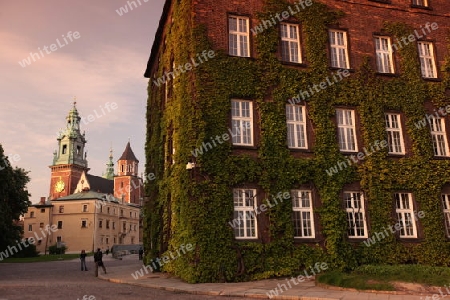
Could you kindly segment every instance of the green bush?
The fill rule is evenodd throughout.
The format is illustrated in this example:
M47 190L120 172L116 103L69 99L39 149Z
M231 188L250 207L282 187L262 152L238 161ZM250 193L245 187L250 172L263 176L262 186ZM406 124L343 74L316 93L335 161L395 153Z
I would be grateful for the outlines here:
M39 252L36 250L36 246L33 244L28 244L28 247L22 246L22 250L15 254L14 253L14 257L22 257L20 258L29 257L35 257L39 256Z
M50 246L49 245L48 251L49 249L49 254L65 254L65 252L67 249L68 248L64 245L61 245L60 249L59 247L58 249L56 242L54 245Z

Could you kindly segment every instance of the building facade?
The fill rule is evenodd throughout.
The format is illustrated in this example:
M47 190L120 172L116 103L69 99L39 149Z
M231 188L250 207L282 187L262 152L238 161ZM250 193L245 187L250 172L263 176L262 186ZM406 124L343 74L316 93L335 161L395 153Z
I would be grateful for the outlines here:
M117 173L114 175L114 163L111 149L105 172L102 177L88 174L89 168L84 150L86 145L85 133L81 134L80 122L81 118L75 104L66 118L66 129L60 132L58 139L58 149L54 153L53 162L51 166L50 191L48 198L43 197L39 203L30 207L24 218L24 238L33 237L36 241L37 250L46 254L48 247L58 242L63 244L68 248L66 253L77 253L82 250L93 251L99 248L105 250L116 244L142 244L142 228L141 207L143 199L143 181L138 175L138 161L133 152L129 141L118 163ZM46 229L50 226L55 226L55 231ZM122 170L131 170L126 172Z
M139 244L139 231L140 207L132 204L122 203L111 195L86 190L67 196L31 206L25 218L24 238L34 237L38 251L44 254L49 246L59 242L67 247L66 253L78 253L82 250L92 252L99 248L103 250L119 244ZM50 234L45 233L47 225L56 225L56 230Z
M146 173L155 172L158 183L148 187L146 245L154 258L187 242L195 244L196 250L170 263L169 270L191 282L234 281L296 274L303 268L320 261L326 261L334 268L344 269L367 263L414 263L450 266L449 244L450 232L450 150L448 144L450 101L448 34L450 4L444 0L398 0L244 1L173 1L167 0L144 75L149 78L147 158Z

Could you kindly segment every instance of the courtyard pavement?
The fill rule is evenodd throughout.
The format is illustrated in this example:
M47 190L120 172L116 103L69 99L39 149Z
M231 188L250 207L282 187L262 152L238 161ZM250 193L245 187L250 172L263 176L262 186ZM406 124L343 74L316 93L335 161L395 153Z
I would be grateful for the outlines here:
M316 285L313 279L300 283L296 285L291 282L291 288L289 288L286 279L270 279L257 281L237 283L212 283L190 284L164 273L146 273L142 270L143 275L136 279L132 275L143 267L143 263L137 259L137 256L132 255L123 259L127 261L127 265L114 266L107 268L107 274L99 274L99 278L107 280L111 282L133 285L155 289L160 289L174 292L201 295L236 297L242 297L268 299L271 290L278 288L278 296L274 296L270 299L315 300L333 300L337 299L348 300L371 300L375 299L386 300L416 300L425 299L431 294L421 295L415 294L415 295L396 292L397 294L390 293L350 291L346 290L330 289L322 287ZM288 289L283 289L282 293L279 288L283 283Z

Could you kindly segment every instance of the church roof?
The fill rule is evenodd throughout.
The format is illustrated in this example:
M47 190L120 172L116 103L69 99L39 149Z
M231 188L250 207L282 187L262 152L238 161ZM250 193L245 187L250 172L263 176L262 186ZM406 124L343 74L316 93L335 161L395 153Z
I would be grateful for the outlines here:
M122 155L119 159L120 160L128 160L135 161L139 162L135 155L134 154L131 148L130 143L131 142L128 142L124 151Z
M86 177L89 183L90 189L92 191L98 192L101 193L106 193L113 194L114 192L114 181L110 179L107 179L102 177L89 174L86 174Z
M119 199L112 196L113 195L108 195L104 193L94 192L96 191L84 191L56 199L52 200L53 201L75 200L100 200L104 201L107 200L110 202L119 202Z

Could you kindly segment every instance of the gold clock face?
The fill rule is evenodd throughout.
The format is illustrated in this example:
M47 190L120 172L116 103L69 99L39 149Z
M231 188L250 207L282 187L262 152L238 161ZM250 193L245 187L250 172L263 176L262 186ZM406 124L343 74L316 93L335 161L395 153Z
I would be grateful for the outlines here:
M62 182L61 177L58 182L55 185L55 191L58 192L58 193L63 191L65 187L65 185L63 181Z

